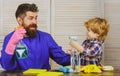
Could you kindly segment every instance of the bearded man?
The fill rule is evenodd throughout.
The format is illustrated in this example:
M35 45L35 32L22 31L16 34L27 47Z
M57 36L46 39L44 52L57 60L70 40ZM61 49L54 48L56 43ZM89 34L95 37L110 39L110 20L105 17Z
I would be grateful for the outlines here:
M20 4L17 9L15 14L17 22L18 22L19 26L22 26L22 28L17 29L14 31L10 33L5 37L3 45L1 52L2 53L1 58L1 64L4 69L9 71L18 70L26 70L31 68L44 69L50 70L51 68L49 62L49 58L51 58L59 64L65 66L70 64L70 55L66 54L62 49L54 40L50 34L43 32L37 29L37 22L38 12L38 8L35 4L23 3L24 4ZM23 48L18 50L17 47L17 46L21 40L23 44L24 43L26 50ZM18 55L22 55L20 56L16 56ZM17 54L16 53L17 50Z

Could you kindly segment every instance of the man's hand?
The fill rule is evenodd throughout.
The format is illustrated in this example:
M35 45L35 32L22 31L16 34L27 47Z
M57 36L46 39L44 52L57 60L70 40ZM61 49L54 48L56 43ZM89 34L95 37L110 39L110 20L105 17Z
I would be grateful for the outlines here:
M9 54L13 54L17 43L22 39L23 39L24 36L26 32L24 28L22 28L15 30L15 31L9 41L6 47L5 52Z
M24 36L26 32L24 28L19 28L21 29L15 30L15 31L11 38L9 42L16 45L21 39L23 39Z

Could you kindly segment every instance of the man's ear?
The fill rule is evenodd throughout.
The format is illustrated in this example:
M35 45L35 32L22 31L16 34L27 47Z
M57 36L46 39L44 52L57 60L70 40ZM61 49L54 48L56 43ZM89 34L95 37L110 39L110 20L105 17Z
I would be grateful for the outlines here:
M23 21L22 18L18 17L17 20L19 25L22 25Z

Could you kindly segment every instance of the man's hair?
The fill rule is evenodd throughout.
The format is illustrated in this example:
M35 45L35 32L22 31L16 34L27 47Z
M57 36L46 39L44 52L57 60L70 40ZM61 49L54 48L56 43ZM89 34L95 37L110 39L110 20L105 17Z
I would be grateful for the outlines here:
M25 13L29 11L34 12L38 12L38 7L34 4L24 3L20 5L19 5L17 9L15 15L17 19L19 17L24 18L24 16L27 14Z
M109 29L109 25L106 19L104 19L96 17L96 18L89 19L89 20L84 23L84 24L88 30L89 29L90 29L95 33L99 34L98 40L102 40L103 43L108 33Z

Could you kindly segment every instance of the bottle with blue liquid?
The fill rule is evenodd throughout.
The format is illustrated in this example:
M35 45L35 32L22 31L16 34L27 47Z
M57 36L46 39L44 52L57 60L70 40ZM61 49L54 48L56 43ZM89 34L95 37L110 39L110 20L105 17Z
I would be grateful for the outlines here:
M17 58L20 59L27 58L28 56L28 50L26 44L21 40L17 43L16 47L15 51L16 49L15 53Z
M79 52L74 48L72 48L71 55L71 66L72 72L80 72L80 52ZM77 41L77 37L75 36L71 36L70 35L69 40L76 41Z

